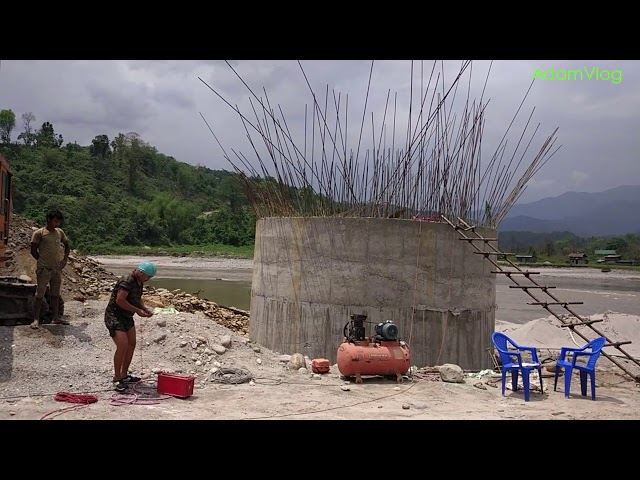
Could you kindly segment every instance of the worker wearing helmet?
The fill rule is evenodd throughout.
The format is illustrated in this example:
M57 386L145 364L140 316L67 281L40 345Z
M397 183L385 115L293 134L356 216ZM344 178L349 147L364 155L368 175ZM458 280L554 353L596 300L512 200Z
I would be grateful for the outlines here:
M140 382L140 378L133 376L129 374L129 367L131 363L136 345L136 331L134 319L134 314L144 317L149 317L153 315L153 311L145 306L142 299L143 285L157 274L156 264L149 262L142 262L135 270L128 275L120 278L115 285L105 311L105 324L116 346L114 357L114 375L113 379L115 390L120 392L125 391L128 383Z

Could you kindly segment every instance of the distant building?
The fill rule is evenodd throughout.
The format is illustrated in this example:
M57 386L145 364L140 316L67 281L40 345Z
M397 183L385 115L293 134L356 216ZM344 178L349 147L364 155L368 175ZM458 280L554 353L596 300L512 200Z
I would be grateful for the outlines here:
M516 255L516 259L518 263L536 263L537 261L537 257L533 255Z
M620 265L635 266L640 264L640 261L634 260L618 260L616 263Z
M594 253L597 256L603 256L612 255L616 255L616 250L595 250Z
M589 260L588 261L588 256L584 253L572 253L568 255L569 259L569 263L575 265L584 264L588 264Z
M614 264L619 262L622 258L622 256L620 255L610 254L612 255L606 255L603 259L605 264Z

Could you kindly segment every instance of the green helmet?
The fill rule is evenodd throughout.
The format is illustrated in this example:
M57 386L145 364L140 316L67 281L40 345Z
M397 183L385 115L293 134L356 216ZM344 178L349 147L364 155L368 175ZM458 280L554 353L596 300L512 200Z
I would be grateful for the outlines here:
M153 277L155 276L157 272L157 268L155 264L151 262L144 262L139 265L137 269L143 273L147 274L148 276Z

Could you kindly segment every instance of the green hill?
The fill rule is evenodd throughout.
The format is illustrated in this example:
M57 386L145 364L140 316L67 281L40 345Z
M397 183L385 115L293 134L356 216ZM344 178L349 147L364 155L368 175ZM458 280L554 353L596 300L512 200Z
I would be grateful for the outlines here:
M255 219L235 173L186 164L159 152L134 133L120 134L114 139L98 134L89 147L70 143L63 146L62 136L55 133L52 125L46 121L38 131L19 134L19 143L0 143L0 151L10 163L14 176L13 201L14 213L43 224L45 211L56 205L66 217L63 225L75 248L86 254L165 252L192 252L250 256L254 239Z

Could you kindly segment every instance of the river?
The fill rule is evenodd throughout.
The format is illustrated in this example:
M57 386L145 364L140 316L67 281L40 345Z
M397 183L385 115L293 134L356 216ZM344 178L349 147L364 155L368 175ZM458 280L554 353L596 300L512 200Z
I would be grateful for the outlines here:
M214 301L221 305L249 310L251 293L252 261L231 259L196 259L188 257L144 257L158 264L158 276L151 280L151 285L171 290L180 289L189 293L199 293L200 297ZM640 315L640 272L632 272L615 270L605 273L597 269L542 268L535 278L539 284L557 287L551 293L562 301L581 301L585 304L570 306L580 315L585 316L602 313L609 310L634 315ZM516 323L524 323L547 315L542 307L526 304L533 301L528 295L518 289L508 287L514 284L503 275L498 275L496 287L496 319ZM118 275L131 271L143 259L139 257L102 257L92 257L104 264L107 269ZM559 313L567 313L559 307L550 307ZM536 296L541 299L546 296L535 291ZM525 285L522 279L518 279L521 284Z

